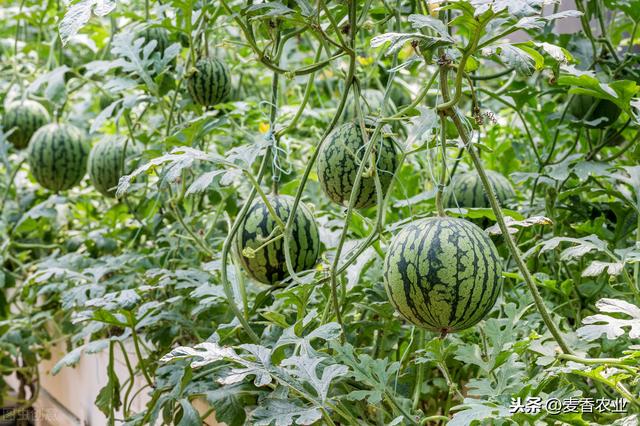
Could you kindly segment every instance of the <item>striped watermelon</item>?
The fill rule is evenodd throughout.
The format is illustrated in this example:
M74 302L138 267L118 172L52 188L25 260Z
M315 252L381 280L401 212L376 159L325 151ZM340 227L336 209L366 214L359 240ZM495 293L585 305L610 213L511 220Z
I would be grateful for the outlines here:
M164 28L160 27L148 27L138 33L138 38L141 37L144 39L143 45L146 45L152 41L157 41L153 50L154 53L159 53L162 57L166 49L170 44L169 39L169 35L168 31Z
M477 226L467 220L445 217L433 217L420 220L407 225L392 239L384 261L384 283L389 299L401 316L415 325L444 334L459 331L475 325L487 315L494 305L500 292L502 267L496 248L487 235Z
M270 214L265 203L261 200L257 200L249 209L238 231L235 242L239 257L244 268L253 278L262 283L273 284L281 281L288 277L288 273L286 265L283 240L279 239L264 245L268 239L278 235L271 235L277 224ZM318 258L320 245L318 228L311 213L301 202L297 210L291 233L290 244L291 259L296 272L307 270L314 266ZM268 197L269 201L279 218L286 223L294 201L292 197L284 195ZM254 249L253 257L247 255L246 248Z
M621 113L621 109L613 102L605 99L600 99L587 95L578 95L572 100L569 111L575 117L586 122L593 122L600 119L599 123L591 124L584 124L586 128L601 129L611 125L617 120ZM596 104L591 113L587 116L594 103Z
M41 127L48 123L50 119L49 114L45 108L37 102L29 100L15 101L7 106L3 119L2 124L4 131L8 132L13 128L13 132L9 135L8 140L13 144L16 149L23 149L27 146L32 135Z
M348 122L334 129L320 149L317 162L317 173L322 189L329 198L337 203L347 205L355 182L360 161L364 154L365 148L360 126L354 122ZM394 143L390 138L380 137L376 142L372 155L374 154L383 193L386 193L398 164L398 157ZM354 207L359 208L370 207L376 203L375 177L366 175L361 178ZM365 174L369 166L365 165Z
M138 149L129 142L126 145L126 155L125 152L125 140L121 138L106 138L94 145L89 155L88 162L88 168L89 176L95 188L104 195L110 197L115 197L116 188L118 184L120 177L132 171L132 166L130 161L131 157L138 153Z
M33 136L29 144L28 162L33 175L41 186L55 192L68 189L78 184L85 175L89 148L85 141L83 132L74 126L67 124L52 123L40 128Z
M474 170L466 173L457 174L453 177L448 187L445 191L443 202L446 207L453 208L457 207L466 208L489 208L490 204L479 176ZM508 179L496 171L487 170L486 172L495 194L501 206L507 201L515 197L515 192Z
M192 99L197 103L203 106L212 106L221 103L227 99L231 91L231 86L230 73L226 64L221 60L214 58L205 58L198 61L195 67L188 76L187 86Z

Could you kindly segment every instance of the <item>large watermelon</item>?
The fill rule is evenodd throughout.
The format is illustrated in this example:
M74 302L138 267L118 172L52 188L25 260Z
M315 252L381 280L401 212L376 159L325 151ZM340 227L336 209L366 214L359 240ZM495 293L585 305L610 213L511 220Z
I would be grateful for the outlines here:
M621 113L621 109L616 104L611 101L603 99L599 99L588 95L576 95L572 101L570 107L570 113L575 117L586 122L591 122L600 121L594 124L585 124L585 127L595 129L600 128L604 128L611 125L617 120ZM594 104L596 104L593 108L591 114L587 115Z
M320 149L317 161L317 173L322 189L332 201L345 205L348 204L361 160L366 150L360 126L354 122L348 122L334 129ZM375 159L383 193L386 193L398 165L398 157L394 143L390 138L379 137L372 152ZM354 208L363 208L373 206L376 202L375 178L371 175L367 176L362 175L356 197ZM368 163L364 168L365 172L370 168Z
M193 100L199 104L205 106L212 106L221 103L227 99L231 91L231 84L230 73L226 64L221 60L214 58L206 58L198 60L195 67L189 74L187 84L188 90Z
M5 132L9 132L13 128L13 132L9 135L8 140L13 144L16 149L22 149L27 146L32 135L41 127L48 123L50 119L49 114L45 108L37 102L29 100L23 100L21 101L15 101L9 104L5 110L5 114L3 118L2 125Z
M89 148L85 141L83 132L78 128L68 124L52 123L40 128L33 136L29 144L28 162L33 175L41 186L55 192L68 189L79 183L85 175Z
M240 260L246 271L256 280L268 284L273 284L281 281L288 277L285 256L283 238L278 239L265 245L267 240L276 236L271 234L278 225L270 214L265 203L261 200L257 200L249 209L236 235L236 246ZM320 244L317 226L311 213L301 202L297 209L291 232L290 245L290 252L293 265L296 272L311 269L315 264L318 257ZM268 197L269 201L279 218L286 223L290 214L294 199L289 196L281 195ZM247 248L256 250L251 256L247 256Z
M121 138L106 138L94 145L89 155L88 164L88 168L89 176L95 188L104 195L110 197L114 197L120 177L131 172L132 168L131 159L139 150L130 143L126 143L126 154L125 151L125 140Z
M479 227L466 220L446 217L433 217L416 221L406 226L392 239L384 261L384 283L389 299L401 316L416 325L442 334L459 331L473 326L485 317L495 304L501 287L501 260L493 243Z
M445 191L443 202L446 207L453 208L457 207L466 208L489 208L490 204L479 175L476 171L471 171L455 175ZM507 201L515 197L515 192L509 181L502 174L487 169L486 173L489 181L500 204L503 205Z

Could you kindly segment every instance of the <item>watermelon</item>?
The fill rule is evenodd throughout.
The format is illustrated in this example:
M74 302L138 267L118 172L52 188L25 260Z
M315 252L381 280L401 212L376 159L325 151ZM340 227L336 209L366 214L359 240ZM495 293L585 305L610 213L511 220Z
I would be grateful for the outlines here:
M362 113L366 116L377 116L381 113L380 109L383 104L384 98L384 93L378 90L372 89L365 89L360 92L361 96L361 104ZM345 104L342 117L344 121L351 121L355 119L356 115L354 97L350 96ZM384 113L395 112L397 109L395 105L391 99L388 99Z
M383 268L384 284L389 300L401 316L413 324L443 334L459 331L475 325L485 317L495 304L501 288L502 265L495 245L481 229L467 220L444 217L432 217L416 221L404 227L392 240L386 254Z
M277 227L277 223L270 214L264 201L260 199L254 202L246 214L236 235L235 243L241 263L250 276L260 282L267 284L277 283L287 278L289 274L286 265L283 239L281 238L265 245L267 240L280 234L271 235ZM312 268L316 263L319 253L320 244L318 228L311 213L301 202L297 209L291 232L290 245L290 255L295 272L300 272ZM294 201L292 197L284 195L267 197L277 215L283 222L287 221ZM254 254L248 252L247 248L255 250Z
M390 90L390 97L394 104L397 108L404 107L412 103L412 99L407 89L399 84L393 84Z
M226 64L221 60L214 58L206 58L198 60L195 67L189 74L187 84L188 90L193 100L197 103L203 106L212 106L221 103L227 99L231 91L231 84L230 73Z
M584 123L585 127L593 129L601 129L611 125L617 120L621 113L621 109L613 102L605 99L600 99L587 95L578 95L572 100L569 111L574 117L585 122L595 122L594 124ZM588 113L594 103L597 103L592 112L587 116ZM598 122L594 121L599 120Z
M446 207L453 208L457 207L466 208L487 208L491 207L480 178L476 171L472 171L464 173L457 174L453 177L448 187L445 191L443 203ZM508 179L496 171L487 170L486 173L489 181L500 204L502 205L509 200L515 197L515 192Z
M5 114L2 121L2 125L5 132L9 132L13 128L13 132L9 135L8 140L13 144L16 149L23 149L27 146L32 135L41 127L48 123L50 119L49 114L45 108L37 102L29 100L13 101L5 108Z
M159 27L148 27L138 33L138 38L142 37L144 41L143 45L146 45L152 41L156 42L152 53L157 53L163 56L166 49L170 44L169 39L169 32L165 28Z
M329 198L335 202L344 205L348 205L360 162L366 150L364 144L361 127L354 122L348 122L336 128L328 135L327 139L320 149L317 162L317 173L322 189ZM379 137L372 152L375 157L379 177L383 193L386 193L398 165L398 157L394 143L389 137ZM361 177L354 207L359 208L370 207L376 203L376 195L375 180L372 175ZM368 163L365 167L365 174L369 168Z
M89 150L89 145L85 142L83 132L76 127L68 124L52 123L40 128L32 137L29 144L28 161L32 174L41 186L55 192L68 189L78 184L85 175Z
M115 197L116 188L118 184L120 177L131 172L133 168L130 159L138 153L138 149L129 142L126 145L126 154L125 151L125 140L121 138L106 138L94 145L89 155L88 162L88 168L89 176L94 186L99 192L108 197Z

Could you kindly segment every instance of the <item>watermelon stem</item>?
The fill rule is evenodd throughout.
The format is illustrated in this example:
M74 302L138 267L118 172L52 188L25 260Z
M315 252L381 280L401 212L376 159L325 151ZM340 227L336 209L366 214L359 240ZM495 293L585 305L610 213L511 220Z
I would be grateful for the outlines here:
M300 182L284 231L284 251L287 268L294 282L302 282L295 272L291 258L290 251L290 240L289 236L294 223L294 219L305 187L309 176L319 155L320 149L327 139L328 136L333 130L339 121L348 98L350 88L354 81L356 60L356 56L354 52L348 52L350 58L345 90L338 105L335 115L329 125L325 130L321 138L309 160ZM331 280L331 286L332 298L334 309L338 308L337 289L334 280ZM341 322L341 317L338 317L338 321L343 331L344 337L344 327ZM224 0L221 1L224 5Z
M440 67L440 91L444 102L436 107L440 111L449 116L457 130L460 137L468 152L477 171L505 241L515 261L534 300L535 305L548 329L562 350L566 354L573 354L562 336L558 327L553 320L546 307L532 275L523 259L519 249L507 227L503 214L481 160L474 146L468 131L461 119L456 107L462 97L462 82L465 71L466 60L477 50L479 37L484 25L478 25L464 50L463 55L457 68L455 83L455 96L451 98L448 83L448 77L450 62L441 48L441 58L438 62ZM484 47L485 43L479 47Z
M441 151L442 159L440 179L437 185L437 189L435 198L435 202L438 216L445 217L446 215L443 205L443 195L447 177L446 154L446 116L443 114L439 114L441 121L440 137L442 153ZM442 81L443 75L446 81L446 73L440 73Z
M453 122L469 154L481 180L486 194L496 218L504 239L523 277L526 284L534 299L534 302L545 324L560 347L565 354L572 354L571 350L560 333L559 329L551 317L537 288L533 277L522 257L522 255L506 225L504 216L497 200L494 192L478 154L473 146L468 132L457 112L453 107L445 111ZM440 88L444 99L449 99L448 86L445 84ZM442 81L446 81L446 75L448 71L445 64L441 70L441 74L445 75ZM458 73L463 72L463 68L459 68Z
M269 135L271 135L271 141L275 147L272 150L272 191L274 195L278 195L281 170L278 164L279 144L279 138L274 132L275 123L277 115L279 91L279 78L280 74L276 71L273 71L269 121ZM281 30L279 24L276 30L274 47L275 53L275 62L279 65L282 52L281 41Z
M252 330L250 325L244 315L240 310L236 302L232 285L228 279L227 268L229 253L231 249L233 240L249 209L259 189L259 184L263 177L270 157L270 147L268 147L263 157L255 182L258 186L254 185L245 203L239 212L223 244L221 260L221 281L227 300L232 311L251 340L255 343L259 343L260 340L257 334ZM284 253L289 251L287 246ZM285 245L288 239L285 238ZM294 216L292 212L291 216Z
M417 366L417 371L413 397L412 408L415 412L420 404L421 393L422 389L422 385L424 378L424 370L425 364L420 362ZM425 333L424 329L420 328L418 332L418 338L417 336L418 344L419 349L423 349L425 345Z

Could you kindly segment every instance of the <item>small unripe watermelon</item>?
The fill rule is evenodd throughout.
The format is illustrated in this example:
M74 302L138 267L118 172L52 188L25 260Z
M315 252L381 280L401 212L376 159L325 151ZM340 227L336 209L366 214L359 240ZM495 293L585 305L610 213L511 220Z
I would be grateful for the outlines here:
M262 200L256 200L248 211L237 233L235 242L239 257L244 268L253 278L260 282L268 284L278 283L289 276L286 263L283 237L264 245L268 239L278 235L271 235L278 225ZM314 266L318 258L320 245L318 228L310 211L301 202L297 209L290 236L290 251L292 263L296 273L307 270ZM269 201L279 218L286 224L289 217L294 200L291 196L281 195L268 197Z
M393 84L390 90L390 97L393 101L394 105L398 108L400 108L411 104L412 100L410 95L406 88L401 86L398 84Z
M154 53L158 53L162 56L167 48L170 44L169 39L169 35L168 31L164 28L160 27L148 27L138 33L138 37L144 38L144 41L143 45L146 45L152 41L157 41L153 50Z
M29 144L28 161L32 174L41 186L55 192L68 189L78 184L85 175L89 150L89 146L85 141L83 132L74 125L53 123L40 128L32 137Z
M475 325L487 315L495 304L501 288L502 265L496 247L486 234L477 226L467 220L444 217L433 217L416 221L406 226L392 239L384 260L384 283L389 300L401 316L410 322L426 329L444 334L459 331Z
M230 73L226 64L221 60L214 58L205 58L199 60L196 64L195 68L189 73L187 84L188 91L195 102L203 106L212 106L221 103L227 99L231 91L231 82Z
M481 181L480 177L476 171L468 172L457 174L453 177L448 187L445 191L443 202L446 207L453 208L457 207L466 208L490 208L490 203ZM515 197L515 192L509 181L502 174L490 170L486 170L486 174L498 201L502 206L507 201Z
M588 95L576 95L572 101L570 107L570 113L575 117L586 122L592 122L601 119L598 123L592 124L584 124L586 128L601 129L611 125L617 120L621 113L621 109L616 104L611 101L603 99L599 99ZM594 103L596 104L592 112L587 116Z
M4 131L8 133L11 129L15 130L9 135L8 140L13 144L16 149L23 149L27 146L32 135L41 127L48 123L50 119L49 114L45 108L37 102L29 100L15 101L7 106L3 119L2 124Z
M89 176L95 188L104 195L110 197L115 197L116 190L120 177L131 172L133 166L129 160L139 151L136 147L121 138L106 138L94 145L89 155L88 164L88 168ZM125 151L125 143L126 145L126 154Z
M380 109L384 101L384 93L378 90L372 89L366 89L361 91L360 95L360 104L362 112L365 116L370 115L377 115L381 113ZM354 120L356 116L354 97L350 96L345 104L343 112L343 120L348 121ZM393 101L389 98L386 104L385 111L383 112L395 112L397 108Z
M360 126L354 122L348 122L334 129L320 149L317 161L317 173L322 189L329 198L335 202L347 206L356 179L358 168L366 150ZM390 138L379 137L375 143L372 153L374 157L383 193L386 193L398 165L398 157L394 143ZM362 176L357 191L354 207L359 208L370 207L376 203L376 196L375 179L372 173ZM368 163L364 170L366 174L370 167Z

